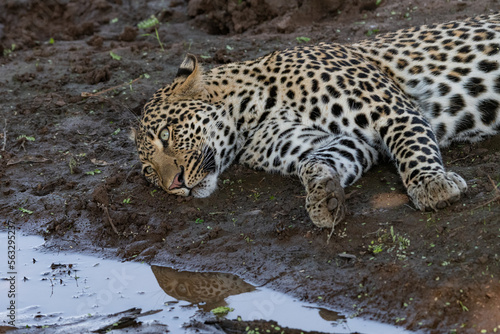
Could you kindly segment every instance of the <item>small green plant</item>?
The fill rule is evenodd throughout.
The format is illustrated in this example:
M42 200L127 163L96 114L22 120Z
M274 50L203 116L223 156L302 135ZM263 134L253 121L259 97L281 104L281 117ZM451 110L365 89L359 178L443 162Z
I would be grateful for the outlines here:
M215 308L210 311L215 315L219 317L225 316L230 312L234 311L234 309L226 306L222 306Z
M369 251L370 251L375 255L383 251L383 245L381 244L375 244L374 240L373 242L372 240L371 243L368 247Z
M392 239L393 244L399 248L400 250L404 250L410 246L410 241L409 239L398 234L394 232L394 230L393 226L391 226L390 233L390 235Z
M75 173L75 169L77 166L77 162L72 156L69 161L70 174L74 174Z
M195 223L197 224L201 224L205 221L204 220L200 218L196 218Z
M129 204L131 202L131 198L127 198L123 200L124 205L125 204Z
M138 28L143 30L149 28L158 26L160 24L157 18L153 15L151 15L150 18L146 19L142 21L137 24Z
M368 37L373 35L379 32L381 30L377 29L371 29L369 30L365 33Z
M385 248L389 252L396 251L398 258L402 260L406 258L405 251L410 245L410 240L407 238L394 231L394 227L391 225L390 231L384 230L382 229L383 233L377 233L378 237L376 241L371 241L370 245L368 246L368 250L374 254L381 253Z
M120 61L122 57L118 55L111 51L109 53L112 58L113 59L119 61Z
M163 52L165 51L162 43L159 37L158 28L160 24L159 20L153 15L152 15L147 19L142 21L137 24L137 27L142 30L148 29L154 27L155 31L155 35L158 42ZM141 36L150 36L150 34L144 34Z
M154 190L151 190L150 194L153 198L154 196L154 195L157 191L157 189L152 189Z
M459 299L458 302L463 312L468 312L469 310Z
M48 45L53 45L55 42L54 38L50 38L48 43L50 44Z
M90 171L85 172L86 175L92 175L99 174L102 172L98 169L94 169L96 170Z
M4 57L5 56L9 56L12 52L13 53L16 47L16 44L12 43L14 44L11 44L11 48L9 49L5 48L3 52Z
M242 233L243 234L240 234L247 243L252 243L255 241L249 237L251 236L246 235Z
M191 39L188 40L183 42L183 44L184 48L188 51L190 51L193 43L193 40Z
M20 211L23 213L29 214L29 215L33 214L33 211L26 209L22 207L20 207L19 210Z
M118 134L118 132L119 134L121 130L122 129L118 128L111 134L113 136Z
M27 141L35 141L35 137L31 136L28 136L23 134L23 135L18 136L16 139L19 140L23 139Z
M253 197L254 201L258 201L261 195L259 192L255 192L250 196Z
M297 42L300 43L306 43L310 41L311 39L312 38L301 36L300 37L296 37Z

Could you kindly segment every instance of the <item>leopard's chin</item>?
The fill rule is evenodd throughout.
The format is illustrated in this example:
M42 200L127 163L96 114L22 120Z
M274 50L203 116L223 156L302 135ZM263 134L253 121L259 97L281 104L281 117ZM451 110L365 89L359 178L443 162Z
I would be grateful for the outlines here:
M201 181L195 186L191 189L190 195L191 195L196 198L205 198L211 195L217 188L217 184L218 174L216 173L210 173Z

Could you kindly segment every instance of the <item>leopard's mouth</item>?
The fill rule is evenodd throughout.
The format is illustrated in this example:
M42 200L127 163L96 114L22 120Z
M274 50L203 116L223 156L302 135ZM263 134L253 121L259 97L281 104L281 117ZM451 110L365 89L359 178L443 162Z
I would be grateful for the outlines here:
M188 187L185 182L185 170L184 166L181 166L181 171L175 175L170 185L166 190L171 193L182 196L189 196L191 193L192 188Z
M214 151L207 145L200 150L202 151L196 151L197 155L191 159L187 159L189 162L170 164L170 174L173 168L175 174L172 178L171 173L168 178L164 178L165 182L160 181L161 187L167 192L174 195L186 197L188 196L199 197L208 197L217 187L217 180L219 173L216 162Z
M190 189L186 186L185 182L184 175L184 168L185 167L181 166L181 171L175 175L173 180L168 189L170 190L182 188L185 188Z

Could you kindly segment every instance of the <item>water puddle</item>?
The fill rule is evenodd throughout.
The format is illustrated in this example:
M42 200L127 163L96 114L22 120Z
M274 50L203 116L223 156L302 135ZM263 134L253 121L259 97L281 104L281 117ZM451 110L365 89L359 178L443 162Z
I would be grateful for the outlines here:
M7 256L0 255L0 326L9 324L9 303L14 300L16 307L16 327L44 327L58 325L73 324L72 331L76 329L95 330L110 322L112 315L129 309L140 308L142 312L157 310L142 315L138 320L146 324L167 325L171 333L184 332L183 325L194 320L202 321L211 315L206 314L217 307L229 307L226 319L259 320L275 320L280 326L309 331L344 333L406 333L401 328L361 319L299 301L289 296L264 287L256 287L233 275L221 273L207 273L180 271L170 268L141 263L117 261L45 248L43 238L32 236L24 236L17 234L16 239L16 266L14 271L7 269ZM15 276L15 299L4 297L11 288L11 276ZM7 249L7 233L0 233L0 246ZM0 254L8 254L3 248Z

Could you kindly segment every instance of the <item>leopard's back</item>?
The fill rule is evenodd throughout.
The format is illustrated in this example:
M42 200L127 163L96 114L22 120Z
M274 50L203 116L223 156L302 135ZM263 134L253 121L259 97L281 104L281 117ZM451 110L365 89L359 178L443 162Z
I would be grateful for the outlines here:
M435 131L441 146L445 146L454 141L477 141L499 132L500 123L500 13L447 23L415 27L378 36L370 40L366 40L354 45L364 57L371 61L391 77L401 86L404 92L414 100Z

